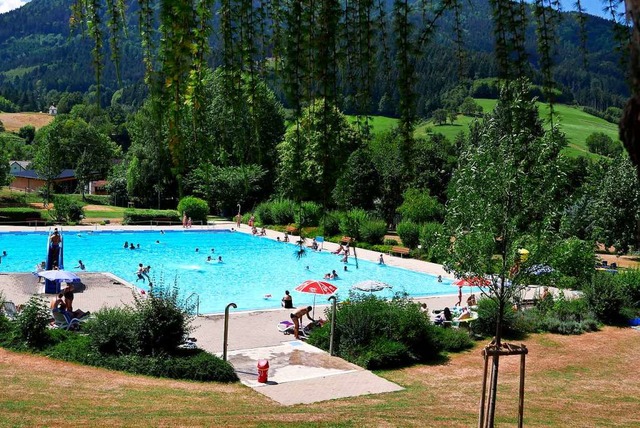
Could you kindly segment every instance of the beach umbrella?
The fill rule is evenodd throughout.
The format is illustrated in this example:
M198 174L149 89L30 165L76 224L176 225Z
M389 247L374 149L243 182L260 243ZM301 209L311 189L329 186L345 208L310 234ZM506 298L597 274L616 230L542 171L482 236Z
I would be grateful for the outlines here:
M315 280L307 280L302 283L295 288L295 291L314 294L314 298L313 311L315 315L315 301L316 295L329 295L333 294L337 291L337 287L330 283L325 281Z
M554 270L551 266L547 265L539 264L535 264L530 267L525 271L528 273L534 275L540 275L554 272Z
M487 286L491 284L491 281L485 278L477 277L465 277L458 279L452 283L454 286L461 287L467 286L472 287L476 286L481 287Z
M46 270L38 273L38 277L39 276L52 281L76 282L80 282L80 278L74 273L69 271L61 270Z
M380 291L386 288L392 288L390 285L380 281L374 280L366 280L358 283L352 286L352 289L369 292Z

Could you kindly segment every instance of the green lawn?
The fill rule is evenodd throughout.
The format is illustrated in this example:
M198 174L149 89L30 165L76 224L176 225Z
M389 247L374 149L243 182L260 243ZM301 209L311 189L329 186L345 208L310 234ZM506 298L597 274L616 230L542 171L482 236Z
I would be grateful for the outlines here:
M576 107L558 104L554 107L561 130L566 134L569 146L564 151L570 156L579 156L598 157L588 152L586 145L586 137L595 132L603 132L618 142L618 126L589 114ZM461 131L466 133L470 124L475 118L459 115L454 125L437 125L430 120L417 127L416 132L416 137L423 137L429 134L437 132L443 134L450 140L454 140ZM496 100L490 99L476 99L477 103L482 106L485 113L495 108ZM548 126L548 104L538 103L541 117Z
M382 116L369 116L369 123L372 127L372 133L377 134L389 131L393 129L397 124L399 119ZM355 124L357 117L355 116L347 115L348 119L350 123ZM364 118L360 119L364 122Z

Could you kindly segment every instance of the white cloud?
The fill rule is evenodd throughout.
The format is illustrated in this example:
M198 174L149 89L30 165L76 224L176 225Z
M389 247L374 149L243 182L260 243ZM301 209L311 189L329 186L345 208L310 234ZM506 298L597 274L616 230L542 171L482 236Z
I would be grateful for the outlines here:
M29 1L30 0L0 0L0 13L4 13L17 8L23 5Z

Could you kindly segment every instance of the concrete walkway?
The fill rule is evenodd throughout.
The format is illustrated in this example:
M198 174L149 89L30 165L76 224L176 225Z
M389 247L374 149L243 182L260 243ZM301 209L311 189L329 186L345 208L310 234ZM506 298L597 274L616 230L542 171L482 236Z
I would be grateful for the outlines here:
M279 322L289 319L290 310L276 309L257 312L238 312L231 310L229 323L228 344L228 360L234 367L242 383L284 405L307 403L361 395L399 391L403 388L361 368L278 331L277 326ZM74 307L94 312L102 308L131 304L139 291L135 286L110 274L82 272L78 274L85 286L75 297ZM32 274L16 273L1 273L0 278L0 288L5 298L18 304L25 303L33 294L47 301L53 296L43 294L43 287ZM192 324L194 330L190 335L197 338L197 345L203 349L221 356L223 349L224 317L221 313L196 317ZM390 265L436 275L449 276L440 265L385 255L385 262ZM457 300L457 295L449 295L415 300L427 303L430 309L452 306ZM123 226L115 225L99 226L65 227L65 230L149 230L149 226ZM265 384L257 383L257 361L266 358L270 363L269 382ZM227 229L236 226L228 221L212 225L196 226L192 229ZM357 249L358 258L377 261L380 253ZM0 227L0 231L33 231L33 228ZM267 231L267 237L273 239L284 236L281 232ZM324 242L324 250L331 251L337 249L337 244ZM156 226L152 229L181 229L181 226L167 227ZM238 231L250 234L248 226L244 225ZM317 305L317 311L323 311L327 306ZM294 242L298 237L290 237Z

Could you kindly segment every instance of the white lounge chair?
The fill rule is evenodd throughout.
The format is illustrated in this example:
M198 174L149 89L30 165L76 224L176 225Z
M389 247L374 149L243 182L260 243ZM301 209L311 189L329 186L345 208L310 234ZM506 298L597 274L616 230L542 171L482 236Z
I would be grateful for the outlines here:
M16 305L11 301L5 301L4 303L3 301L2 311L10 320L14 320L17 316L18 315L18 311Z
M56 310L52 310L52 314L54 319L54 324L56 328L61 328L67 330L72 330L77 329L83 320L73 317L67 313Z

